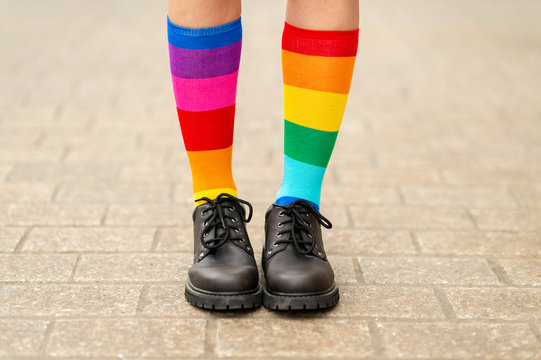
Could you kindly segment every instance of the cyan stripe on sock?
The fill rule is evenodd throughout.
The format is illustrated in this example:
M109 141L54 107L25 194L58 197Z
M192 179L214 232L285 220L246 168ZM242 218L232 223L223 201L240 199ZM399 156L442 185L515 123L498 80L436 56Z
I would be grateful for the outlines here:
M284 172L281 186L277 196L276 203L280 205L286 205L298 199L302 199L307 200L313 204L319 210L321 187L326 168L309 164L296 160L284 155Z
M242 37L242 33L241 18L229 23L217 26L204 28L197 28L195 29L183 27L173 24L167 15L167 26L168 40L170 44L176 47L184 49L212 49L229 45L238 42Z

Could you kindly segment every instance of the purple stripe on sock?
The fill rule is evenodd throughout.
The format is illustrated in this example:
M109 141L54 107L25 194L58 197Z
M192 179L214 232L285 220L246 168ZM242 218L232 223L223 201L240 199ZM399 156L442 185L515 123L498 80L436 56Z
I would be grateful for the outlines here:
M242 40L227 46L212 49L182 49L169 44L171 72L175 77L190 79L206 78L226 75L234 72L238 70L239 66Z

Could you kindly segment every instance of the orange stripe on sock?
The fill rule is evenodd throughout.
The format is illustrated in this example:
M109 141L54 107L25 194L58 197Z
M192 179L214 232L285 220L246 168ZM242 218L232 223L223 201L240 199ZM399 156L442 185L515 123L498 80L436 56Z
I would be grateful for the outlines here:
M282 49L283 76L285 84L297 87L314 90L344 94L348 94L350 87L353 70L355 62L355 57L335 57L313 56L301 54Z
M205 190L221 188L227 188L236 189L231 170L232 146L223 149L203 151L187 151L192 173L193 183L193 192L198 193Z

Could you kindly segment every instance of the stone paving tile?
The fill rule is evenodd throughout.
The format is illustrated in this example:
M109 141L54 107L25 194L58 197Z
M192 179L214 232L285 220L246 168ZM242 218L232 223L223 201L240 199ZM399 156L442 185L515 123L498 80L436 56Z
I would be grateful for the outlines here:
M392 358L465 358L502 359L534 359L541 353L541 345L530 330L527 324L505 324L483 323L476 324L464 323L419 323L381 322L377 324L387 355Z
M369 254L373 255L378 254L400 254L411 255L416 253L409 233L405 231L395 231L352 229L333 229L326 234L324 244L327 254L335 254L352 255Z
M520 186L518 185L511 187L511 191L518 200L521 205L528 207L537 208L541 207L541 182L538 182L534 184L522 185ZM541 181L541 177L536 180Z
M10 165L0 165L0 181L6 180L5 179L8 173L12 170L12 166Z
M474 209L471 212L479 229L483 230L508 231L536 231L541 232L541 210L520 211L506 210Z
M180 163L174 166L170 166L166 167L153 165L129 164L122 167L119 178L124 182L131 182L144 183L146 182L155 184L160 183L173 183L182 181L191 184L191 174L188 166L184 161L184 166Z
M539 246L541 239L541 235L534 233L511 233L489 232L455 232L433 231L420 231L415 233L416 238L424 254L435 255L446 255L459 256L466 255L489 256L497 257L500 256L541 256L541 246Z
M204 317L209 314L209 312L200 308L193 306L186 301L184 295L184 277L182 282L172 285L149 285L147 294L142 300L142 304L140 307L140 315L149 317L164 316L174 316L200 318ZM244 311L241 315L244 315Z
M383 229L388 228L425 229L456 229L460 230L473 229L474 225L465 210L459 209L451 209L412 207L367 207L351 206L350 209L353 222L356 227L369 228L379 228Z
M83 254L81 258L73 280L78 281L180 281L192 263L193 254Z
M391 284L431 284L454 285L499 285L498 280L485 259L450 258L404 257L360 257L358 258L366 283Z
M450 303L454 309L458 318L463 319L487 319L510 320L522 320L527 321L533 319L541 319L541 289L517 288L505 287L507 288L450 288L445 290Z
M171 189L171 185L151 184L118 184L96 183L70 183L61 185L55 199L60 202L83 203L104 202L127 203L156 202L168 202L170 197Z
M29 316L37 317L46 316L64 317L83 316L126 316L135 315L142 285L84 285L62 284L58 285L46 284L30 285L3 285L0 290L0 316L6 317Z
M420 169L374 168L343 167L337 172L340 183L359 185L357 184L378 185L420 185L441 184L441 179L436 169Z
M446 169L442 171L442 175L446 183L457 185L500 185L529 184L534 181L539 181L541 175L541 171L534 171L528 168L522 168L524 169L508 170L462 169Z
M99 319L91 320L71 319L57 321L51 336L50 342L47 348L47 355L55 357L77 356L90 357L140 358L153 357L196 357L204 353L205 333L206 320L200 319Z
M0 321L0 357L11 358L17 356L38 356L40 355L46 329L50 321L40 320L26 320L4 319Z
M366 323L361 320L295 319L279 318L275 319L222 319L217 321L216 352L219 357L247 357L254 358L287 357L294 358L305 357L332 358L336 356L345 357L365 358L373 354L369 331ZM250 346L246 346L246 339L250 339Z
M329 317L342 317L361 316L383 318L424 319L444 319L444 315L433 290L425 288L370 286L343 286L339 288L340 292L340 300L338 306L333 310L324 314Z
M345 186L332 185L326 186L322 189L322 206L328 203L333 203L348 205L352 203L360 204L381 205L387 205L400 204L401 200L397 189L392 187L383 187L349 186Z
M10 151L4 151L0 152L0 164L12 164L15 162L21 163L28 162L56 162L60 161L64 153L64 149L50 150L39 150L24 148L19 149L10 149Z
M114 204L109 207L105 222L106 225L141 226L192 226L192 216L193 208L179 205L159 204Z
M0 227L0 252L12 252L15 248L17 244L27 230L24 228L20 228Z
M55 185L49 184L11 184L5 183L0 185L0 202L7 203L21 203L34 201L38 202L51 200L52 197L55 190Z
M155 152L144 151L136 148L128 149L122 146L114 146L104 147L96 145L94 149L86 149L80 150L76 148L69 151L64 160L68 164L77 164L83 162L108 162L114 164L148 164L163 163L167 155L166 152Z
M541 286L541 259L537 258L532 258L530 259L503 260L498 260L511 280L513 284L522 285Z
M506 188L473 187L469 186L459 187L440 186L436 187L420 186L403 186L400 188L404 197L406 204L416 205L439 206L454 206L477 207L502 208L516 208L518 205Z
M70 204L32 203L26 203L24 204L11 204L7 209L6 217L0 217L0 224L4 223L10 225L99 225L106 209L104 205Z
M181 228L166 228L160 229L156 251L161 252L183 252L188 253L193 252L194 240L193 235L193 231L191 227L185 227Z
M86 228L74 227L36 227L31 230L21 249L22 252L53 252L58 253L81 252L144 252L150 250L154 237L156 231L155 228L128 228L106 227L90 227Z
M94 181L98 180L103 181L110 180L108 181L117 180L118 166L104 163L87 162L83 164L72 164L68 165L55 163L39 163L15 164L12 171L8 175L9 182L23 182L27 183L38 182L51 182L90 181Z
M44 255L30 254L0 254L0 281L6 281L10 282L17 281L65 281L69 279L76 261L77 255L65 254L61 255L57 254L48 254Z
M329 255L328 258L329 263L332 265L335 275L335 279L338 284L357 284L357 280L356 276L355 267L356 267L355 258L333 255Z
M191 182L186 182L182 184L177 184L173 185L173 190L172 201L176 203L180 203L184 204L188 206L193 204L193 199L192 186ZM253 198L249 197L243 192L243 199L251 199L253 202Z

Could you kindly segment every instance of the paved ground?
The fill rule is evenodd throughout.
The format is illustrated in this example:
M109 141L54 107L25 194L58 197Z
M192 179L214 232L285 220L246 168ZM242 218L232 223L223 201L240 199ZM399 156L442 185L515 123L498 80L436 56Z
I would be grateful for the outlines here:
M262 309L243 313L210 313L187 306L183 299L183 283L191 260L190 177L173 104L165 34L165 1L0 0L0 358L134 358L333 358L410 359L414 358L541 359L541 2L534 0L401 0L361 1L362 17L359 54L349 105L325 185L323 213L332 219L336 228L325 233L326 244L341 287L342 301L333 311L305 314L279 314ZM263 214L278 188L281 175L282 100L279 50L284 3L248 0L244 10L245 37L239 89L234 166L240 195L256 204L256 215L249 229L256 247L261 247Z

